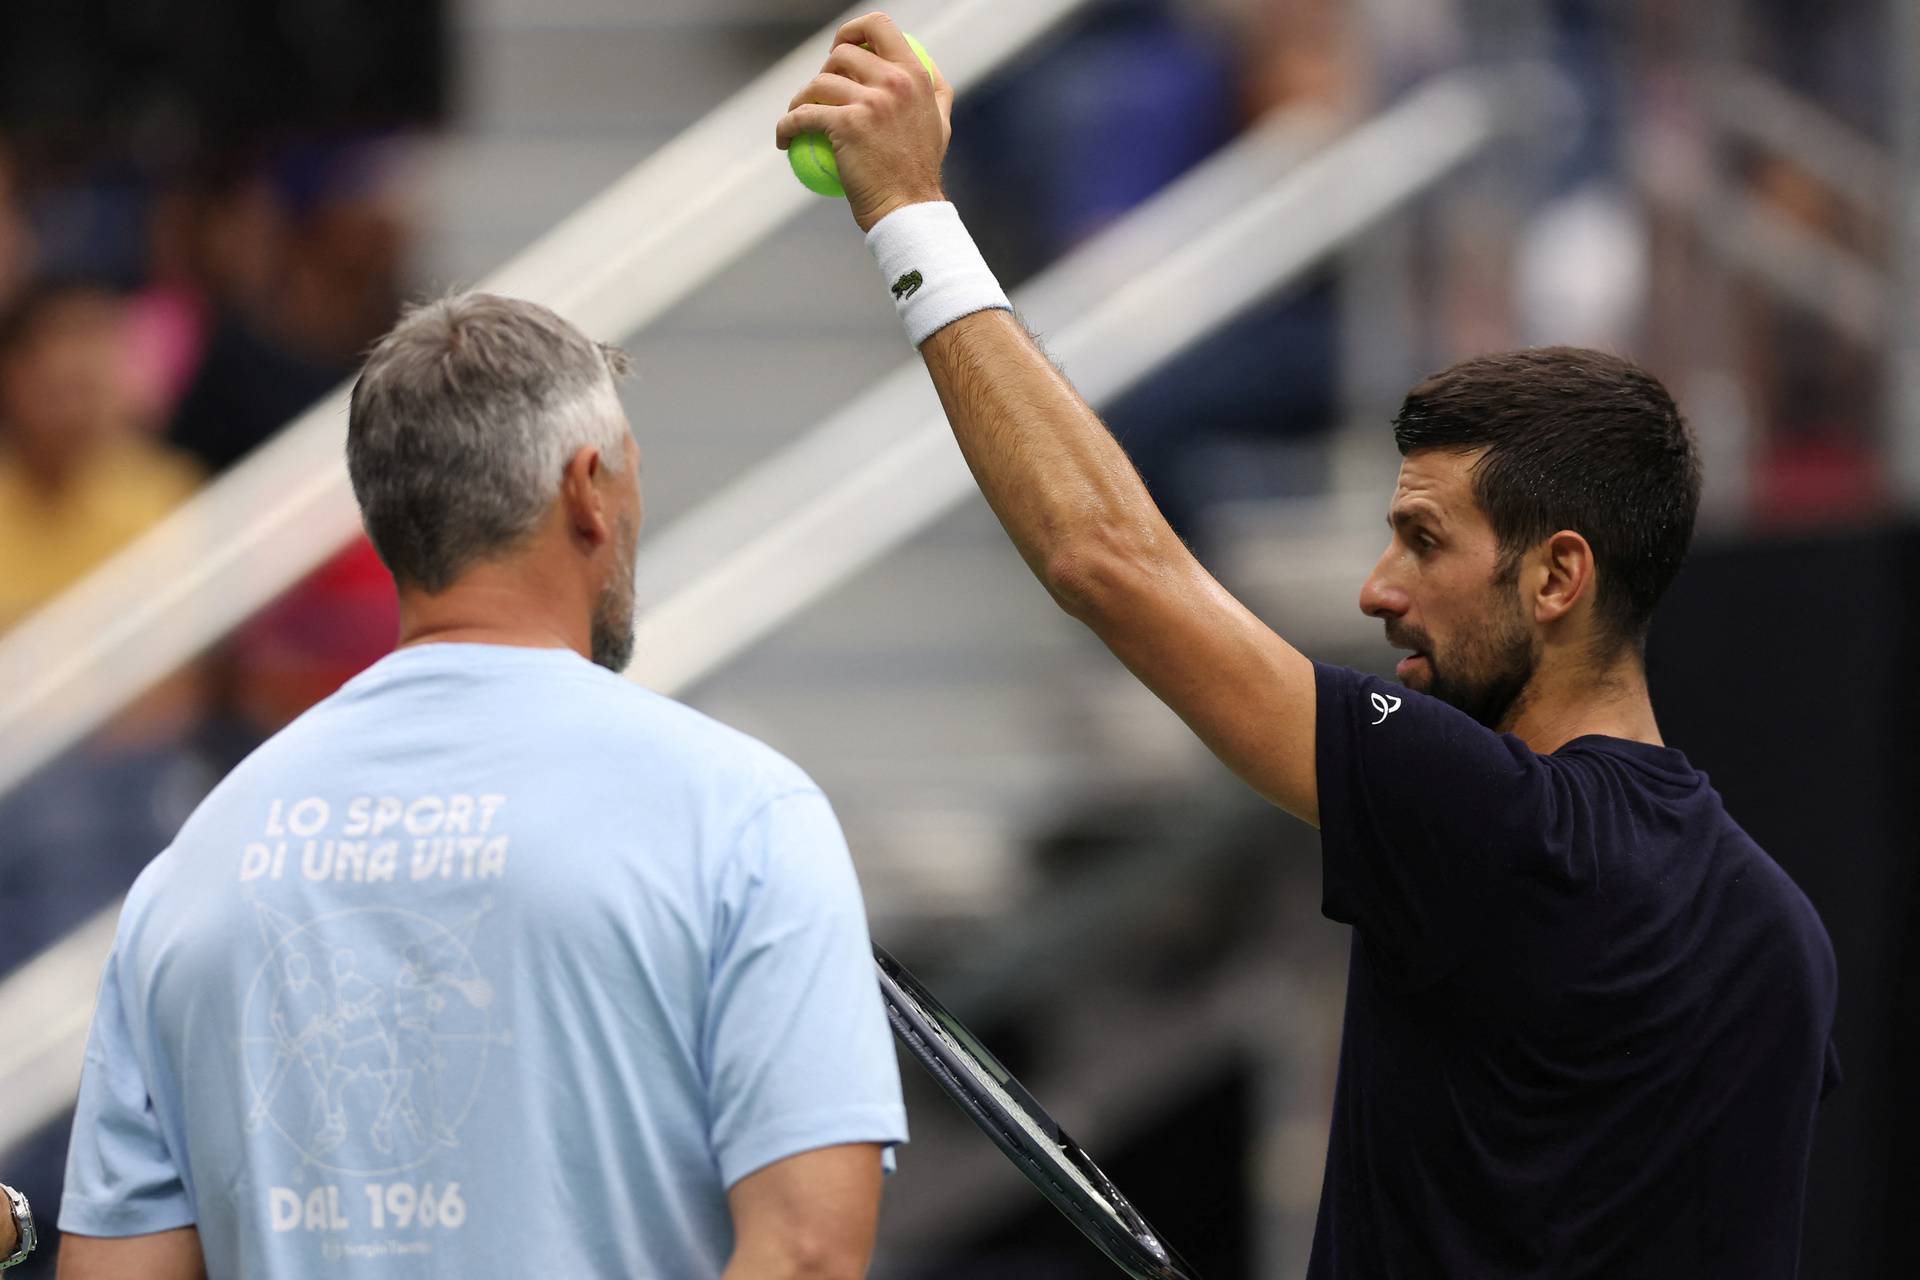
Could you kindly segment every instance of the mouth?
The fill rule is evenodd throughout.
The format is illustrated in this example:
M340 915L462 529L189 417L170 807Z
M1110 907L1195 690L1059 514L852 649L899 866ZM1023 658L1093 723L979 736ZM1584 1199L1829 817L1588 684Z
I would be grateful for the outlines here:
M1407 683L1412 676L1430 671L1430 661L1424 653L1415 652L1400 660L1395 667L1395 675L1403 683Z

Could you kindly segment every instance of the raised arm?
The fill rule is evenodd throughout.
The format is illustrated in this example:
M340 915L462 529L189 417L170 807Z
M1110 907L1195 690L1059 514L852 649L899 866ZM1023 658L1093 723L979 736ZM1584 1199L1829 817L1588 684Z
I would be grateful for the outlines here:
M1126 665L1185 721L1220 759L1269 800L1313 823L1318 814L1314 759L1315 680L1311 664L1228 593L1195 559L1161 515L1128 458L1105 426L1009 311L984 309L949 323L926 339L920 349L963 453L984 495L1031 569L1065 610L1088 625ZM854 217L866 232L907 204L943 200L939 180L951 94L942 77L930 88L904 38L886 15L872 14L843 26L825 71L803 90L777 129L781 146L803 131L824 130L832 142Z

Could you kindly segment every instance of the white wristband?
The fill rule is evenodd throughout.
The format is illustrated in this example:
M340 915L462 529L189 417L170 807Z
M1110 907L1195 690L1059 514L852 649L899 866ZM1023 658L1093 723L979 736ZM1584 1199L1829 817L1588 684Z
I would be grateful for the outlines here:
M892 292L896 309L915 348L936 332L964 316L987 309L1012 309L1009 301L966 230L952 202L925 202L905 206L887 215L867 233L866 242Z

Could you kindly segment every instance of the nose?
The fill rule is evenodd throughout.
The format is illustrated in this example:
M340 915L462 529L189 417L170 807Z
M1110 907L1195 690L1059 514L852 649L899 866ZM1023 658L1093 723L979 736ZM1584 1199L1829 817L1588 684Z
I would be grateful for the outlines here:
M1394 582L1390 573L1390 562L1393 557L1394 547L1390 545L1384 552L1363 584L1359 596L1359 609L1367 616L1382 620L1398 618L1404 615L1410 607L1410 599L1406 591Z

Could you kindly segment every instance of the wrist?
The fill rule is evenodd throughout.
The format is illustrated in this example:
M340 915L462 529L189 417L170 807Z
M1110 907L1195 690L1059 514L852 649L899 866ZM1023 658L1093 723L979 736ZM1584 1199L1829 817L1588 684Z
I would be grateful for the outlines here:
M854 214L857 225L863 233L868 233L884 219L900 209L919 203L945 203L948 196L936 185L917 192L903 194L886 199L870 210L855 210Z
M989 309L1011 310L1011 304L949 201L924 201L901 205L873 223L867 235L867 245L881 271L909 339L916 348L941 329L966 315Z
M0 1272L25 1260L37 1243L31 1211L25 1196L10 1186L0 1183L0 1236L9 1237L0 1241Z

